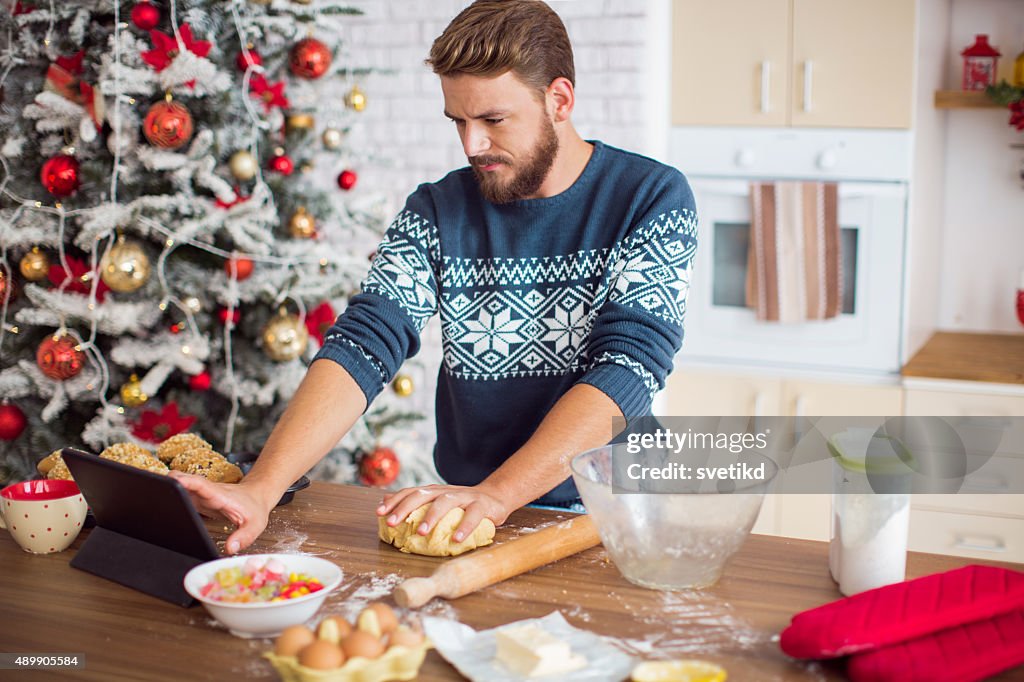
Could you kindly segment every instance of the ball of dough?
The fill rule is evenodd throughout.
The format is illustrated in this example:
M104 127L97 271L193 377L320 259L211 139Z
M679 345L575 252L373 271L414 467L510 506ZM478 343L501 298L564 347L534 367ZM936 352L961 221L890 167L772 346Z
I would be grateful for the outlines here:
M402 522L393 527L387 526L386 517L378 517L380 540L393 545L403 552L431 556L455 556L492 543L496 528L490 519L484 518L474 531L461 542L454 542L452 536L462 520L465 511L458 507L451 510L441 519L427 535L420 535L415 531L424 518L431 505L427 504L414 511Z

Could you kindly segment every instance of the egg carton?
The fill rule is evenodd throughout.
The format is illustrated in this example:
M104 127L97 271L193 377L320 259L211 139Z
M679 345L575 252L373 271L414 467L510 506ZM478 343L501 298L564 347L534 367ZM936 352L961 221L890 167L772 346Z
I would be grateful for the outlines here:
M347 660L341 667L328 670L320 670L306 667L299 664L296 656L280 656L271 651L262 655L270 662L284 682L385 682L394 680L405 681L416 678L427 652L432 646L428 639L418 646L413 648L398 645L390 647L381 657L374 659L355 657Z

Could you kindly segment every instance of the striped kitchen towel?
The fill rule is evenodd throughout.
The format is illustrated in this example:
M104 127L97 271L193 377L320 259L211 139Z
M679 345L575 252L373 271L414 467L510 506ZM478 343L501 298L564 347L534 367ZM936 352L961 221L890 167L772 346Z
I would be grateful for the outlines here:
M746 304L756 311L758 320L785 322L830 319L841 312L842 286L838 216L838 192L836 183L812 182L753 182L751 186L752 216L746 287Z

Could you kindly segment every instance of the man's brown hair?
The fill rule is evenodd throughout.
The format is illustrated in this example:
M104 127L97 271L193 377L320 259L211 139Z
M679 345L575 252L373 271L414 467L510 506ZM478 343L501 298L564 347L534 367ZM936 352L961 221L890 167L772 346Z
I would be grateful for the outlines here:
M526 84L543 92L556 78L564 77L575 85L575 76L572 49L565 27L558 15L543 0L477 0L453 19L432 45L427 62L439 76L451 76L465 74L488 77L496 76L511 70Z

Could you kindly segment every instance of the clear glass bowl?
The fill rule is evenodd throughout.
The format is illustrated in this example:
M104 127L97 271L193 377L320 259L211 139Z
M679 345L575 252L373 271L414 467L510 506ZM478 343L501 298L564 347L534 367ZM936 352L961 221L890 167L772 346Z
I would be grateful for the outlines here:
M764 465L765 479L753 481L629 481L621 473L630 462L664 462L679 458L649 450L640 455L628 452L626 444L614 444L587 451L575 457L571 464L573 477L583 502L593 519L610 557L625 578L634 584L660 590L675 590L708 587L718 580L728 559L738 550L748 535L759 513L765 490L778 470L772 459L750 451L718 457L703 465L715 467L744 462L754 466ZM617 460L620 476L613 481L613 463Z

